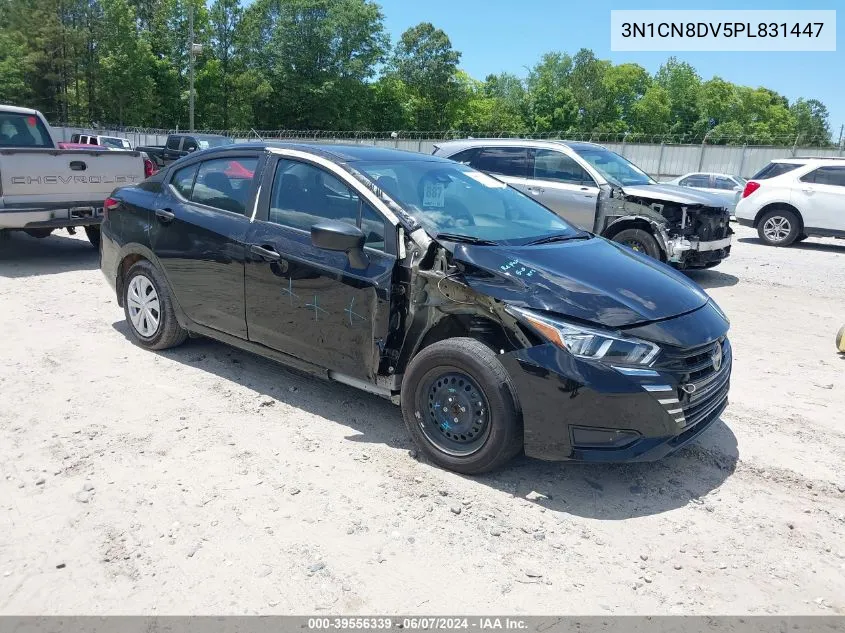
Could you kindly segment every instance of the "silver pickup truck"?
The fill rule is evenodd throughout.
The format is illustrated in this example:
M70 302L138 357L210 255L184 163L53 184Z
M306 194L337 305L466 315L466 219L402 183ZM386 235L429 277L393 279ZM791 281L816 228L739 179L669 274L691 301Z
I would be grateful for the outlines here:
M99 244L103 202L115 188L144 181L144 161L138 151L112 151L100 149L59 149L51 136L47 122L41 113L32 109L0 105L0 236L8 231L21 230L34 237L47 237L53 230L64 228L73 233L76 227L84 227L88 238L95 247Z

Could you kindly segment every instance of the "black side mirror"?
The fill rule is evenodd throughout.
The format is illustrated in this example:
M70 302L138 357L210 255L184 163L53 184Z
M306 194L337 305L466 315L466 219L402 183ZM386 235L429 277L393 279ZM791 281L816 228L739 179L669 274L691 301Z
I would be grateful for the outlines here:
M369 263L369 259L363 249L365 242L365 235L359 228L343 222L327 220L314 224L311 228L311 239L314 246L326 250L345 252L352 267L356 269L366 269Z

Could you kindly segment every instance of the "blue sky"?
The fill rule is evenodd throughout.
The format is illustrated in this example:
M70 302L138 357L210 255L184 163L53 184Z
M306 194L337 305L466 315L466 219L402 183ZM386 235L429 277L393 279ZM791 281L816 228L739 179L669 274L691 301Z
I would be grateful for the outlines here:
M474 77L482 80L487 74L506 71L525 76L527 72L524 66L532 66L544 52L559 50L573 54L582 47L593 49L598 57L618 63L629 62L638 63L653 73L671 53L610 52L610 9L830 9L845 8L844 0L759 0L755 1L695 0L688 2L648 0L630 1L614 0L376 0L383 8L387 28L394 41L409 27L427 20L447 33L456 49L462 52L461 67ZM845 53L842 23L845 19L845 9L837 14L837 52L703 52L675 53L676 57L692 64L705 80L716 75L738 84L768 87L784 95L792 101L799 97L816 98L827 104L834 141L839 138L840 125L845 124Z

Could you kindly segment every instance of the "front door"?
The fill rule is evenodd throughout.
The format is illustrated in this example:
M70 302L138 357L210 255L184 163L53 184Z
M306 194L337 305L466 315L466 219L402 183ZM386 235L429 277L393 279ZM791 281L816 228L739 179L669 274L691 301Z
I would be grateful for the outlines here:
M151 233L151 245L179 304L188 318L202 325L239 337L247 338L244 302L244 264L246 252L245 241L250 222L248 210L252 210L259 157L257 152L240 156L195 161L172 172L168 186L158 198Z
M325 368L361 379L374 379L388 328L392 276L396 259L396 229L358 195L355 190L322 166L302 161L279 159L272 171L268 170L257 216L247 237L250 250L246 267L246 311L249 340ZM327 219L345 222L361 227L367 237L365 249L369 262L365 269L353 269L345 253L319 249L311 243L310 230L313 224Z

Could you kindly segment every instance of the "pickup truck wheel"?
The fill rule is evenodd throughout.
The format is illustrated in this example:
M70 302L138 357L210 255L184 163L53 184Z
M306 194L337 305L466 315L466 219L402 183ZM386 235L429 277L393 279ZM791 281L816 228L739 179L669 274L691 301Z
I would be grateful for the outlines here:
M800 224L796 214L787 209L775 209L765 213L760 219L758 225L758 235L761 241L770 246L788 246L794 242L799 237L800 229Z
M402 413L407 428L414 440L431 461L446 469L465 474L479 474L500 467L523 449L521 416L515 389L509 375L492 350L478 341L468 338L452 338L429 345L412 359L404 376L401 393Z
M659 260L661 257L660 247L656 239L647 231L640 229L625 229L613 236L612 240L627 246L633 250L648 255L653 258Z
M99 226L86 226L84 227L87 238L94 248L99 249L101 234L101 230Z
M183 344L189 333L180 326L176 318L168 289L159 272L147 260L141 260L131 267L123 283L124 292L123 301L125 314L131 335L142 347L153 350L162 350Z
M53 233L53 229L45 228L43 229L25 229L25 232L30 236L34 238L41 239L48 237Z

